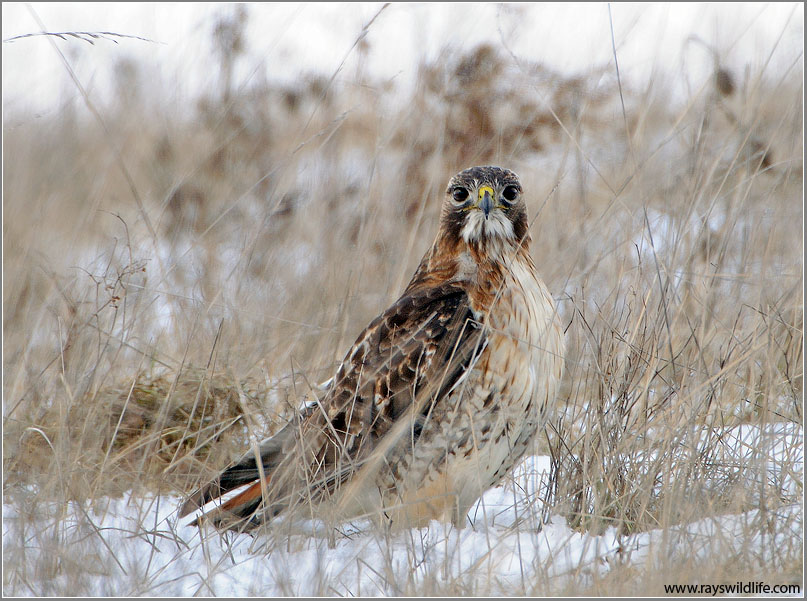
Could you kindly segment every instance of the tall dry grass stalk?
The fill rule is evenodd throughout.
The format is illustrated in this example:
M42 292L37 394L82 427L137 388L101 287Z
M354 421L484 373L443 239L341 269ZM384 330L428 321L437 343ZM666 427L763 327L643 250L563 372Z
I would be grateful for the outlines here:
M137 63L120 68L120 104L103 108L104 127L78 107L4 127L3 236L4 501L24 524L47 523L26 540L4 537L4 589L58 595L40 582L62 573L80 595L83 577L71 554L71 535L57 527L66 500L87 507L105 496L157 492L182 495L234 459L251 439L272 432L328 378L357 333L397 296L434 235L442 189L450 175L473 164L499 164L519 172L529 199L535 261L558 301L567 330L566 372L558 411L534 451L552 455L553 479L533 512L560 514L579 530L596 533L614 525L623 533L670 527L698 518L757 509L760 521L802 495L770 475L771 452L760 438L742 457L733 452L740 425L801 424L803 395L803 87L799 60L784 78L773 79L764 71L741 74L722 66L684 105L671 104L663 81L638 91L604 71L569 78L486 45L420 65L417 84L407 97L359 71L333 79L312 76L285 87L262 81L245 89L232 86L232 64L245 18L218 27L223 88L200 100L151 105L126 92L139 76ZM739 556L698 562L659 551L654 572L628 565L588 584L557 591L538 581L526 593L619 594L652 591L667 577L686 582L695 572L715 580L739 578L759 549L748 549ZM755 573L801 582L801 540L772 550ZM26 562L25 547L49 548L50 561ZM777 460L776 474L802 470L794 459ZM435 582L431 594L470 592ZM122 168L144 202L140 210ZM366 56L374 50L364 41L355 51Z

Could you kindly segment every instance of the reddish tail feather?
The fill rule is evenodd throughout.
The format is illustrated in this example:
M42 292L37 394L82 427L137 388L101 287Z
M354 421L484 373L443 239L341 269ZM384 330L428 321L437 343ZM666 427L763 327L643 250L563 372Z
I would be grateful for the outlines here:
M259 479L243 491L214 509L203 514L188 525L193 526L197 526L199 521L208 517L213 517L216 521L221 517L228 514L244 518L250 517L241 512L246 508L249 508L256 499L260 499L262 495L262 483ZM266 476L264 480L265 484L268 485L270 477Z

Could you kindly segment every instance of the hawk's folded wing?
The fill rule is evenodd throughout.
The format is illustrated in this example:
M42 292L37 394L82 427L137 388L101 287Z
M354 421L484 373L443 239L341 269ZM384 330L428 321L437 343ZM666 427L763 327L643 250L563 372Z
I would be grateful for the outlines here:
M484 346L484 330L474 318L466 292L459 285L445 284L440 286L410 290L367 327L347 354L325 395L260 447L259 454L249 453L215 480L190 496L180 510L182 516L229 491L252 482L249 487L208 514L216 524L232 528L247 529L260 523L262 508L269 516L298 502L319 501L335 493L347 479L363 468L366 477L383 462L383 458L395 445L416 440L432 409L461 378Z

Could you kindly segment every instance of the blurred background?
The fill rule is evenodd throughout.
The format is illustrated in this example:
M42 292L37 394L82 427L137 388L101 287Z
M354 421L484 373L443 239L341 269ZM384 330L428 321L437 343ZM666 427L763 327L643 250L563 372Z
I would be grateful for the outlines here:
M691 428L802 423L803 338L803 4L384 4L3 3L3 335L4 492L21 510L45 511L20 484L37 483L35 499L91 498L133 490L186 491L242 452L245 436L271 431L330 376L359 332L398 296L433 238L445 185L453 174L472 165L499 164L520 173L528 200L534 260L559 306L567 337L566 371L559 409L540 452L553 456L553 507L581 530L614 525L638 531L695 515L759 507L761 490L772 507L797 497L783 478L771 480L763 469L749 471L759 490L737 475L737 459L726 459L725 432L691 442ZM794 575L801 561L800 542L781 561L775 569ZM753 466L770 465L762 448ZM781 469L801 470L790 456Z
M400 3L384 8L362 40L373 52L359 53L355 45L362 28L382 9L382 3L323 3L274 3L270 6L205 3L50 3L5 3L3 9L3 40L40 31L107 31L147 38L154 43L122 40L94 45L61 43L63 50L70 53L71 67L89 89L106 100L116 92L116 65L133 61L149 78L151 96L162 100L187 101L222 85L221 74L212 67L222 59L212 34L218 22L237 20L240 10L248 13L239 27L239 48L233 64L230 84L242 88L255 87L268 80L275 84L293 84L303 75L314 73L347 81L370 77L408 90L417 81L418 63L438 60L449 52L462 54L483 43L504 47L520 60L536 61L567 76L588 73L592 68L613 65L612 26L623 79L642 87L653 74L671 78L672 89L678 94L692 93L713 71L712 56L687 41L693 35L711 44L727 67L740 70L766 64L766 70L782 73L793 57L787 52L802 45L803 12L797 3L684 3L677 5L654 3L574 3L506 4ZM3 44L3 108L34 112L54 109L80 98L54 48L40 40Z

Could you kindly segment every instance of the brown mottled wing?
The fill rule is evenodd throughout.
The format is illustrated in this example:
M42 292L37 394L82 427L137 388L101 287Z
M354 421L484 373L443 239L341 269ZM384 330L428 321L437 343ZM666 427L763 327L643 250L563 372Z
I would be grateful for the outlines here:
M332 494L378 451L385 453L394 443L389 436L400 437L404 432L400 424L405 420L407 440L418 438L428 412L462 376L484 344L483 330L473 316L466 292L457 286L447 285L410 290L365 329L346 356L325 396L261 447L260 454L265 480L261 482L255 454L248 454L238 463L222 473L219 478L190 497L179 513L183 515L228 491L251 482L256 483L221 507L240 530L259 524L261 503L265 498L270 506L264 508L270 516L297 502L320 500ZM216 519L219 524L231 523Z

